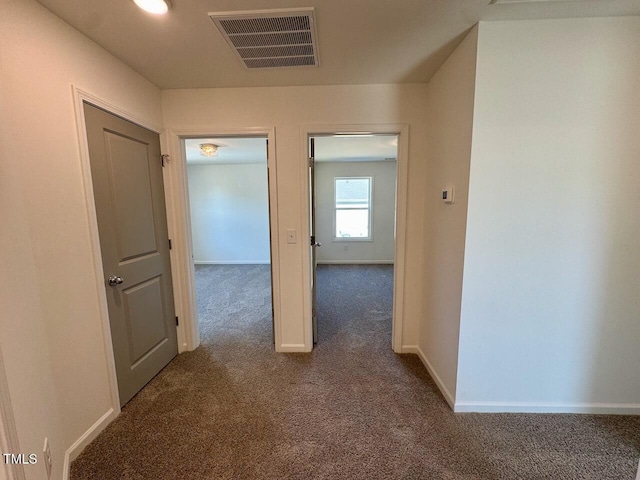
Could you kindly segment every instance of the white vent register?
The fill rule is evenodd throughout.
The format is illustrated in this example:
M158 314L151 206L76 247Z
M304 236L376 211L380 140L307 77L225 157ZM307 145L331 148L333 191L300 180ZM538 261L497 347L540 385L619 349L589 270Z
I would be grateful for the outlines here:
M243 64L247 69L319 66L317 39L313 8L296 8L271 10L213 13L209 13L209 16Z

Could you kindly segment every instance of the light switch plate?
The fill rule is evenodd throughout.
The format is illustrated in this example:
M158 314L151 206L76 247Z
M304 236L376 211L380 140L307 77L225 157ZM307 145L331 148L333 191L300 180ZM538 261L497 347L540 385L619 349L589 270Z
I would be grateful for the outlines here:
M441 199L443 203L452 204L454 203L454 187L452 186L448 186L450 187L447 187L442 190Z

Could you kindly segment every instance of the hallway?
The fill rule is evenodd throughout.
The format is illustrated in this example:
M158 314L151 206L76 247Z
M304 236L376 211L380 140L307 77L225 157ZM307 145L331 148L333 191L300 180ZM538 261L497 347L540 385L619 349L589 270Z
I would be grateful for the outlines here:
M266 266L228 266L226 290L233 293L200 303L202 344L196 351L180 355L125 406L120 416L72 463L72 480L147 479L387 479L391 478L456 479L633 479L640 450L640 417L571 415L479 414L453 414L416 355L395 355L391 350L391 290L393 269L386 266L320 266L318 272L319 310L319 344L312 354L275 354L272 344L268 290L269 270ZM214 269L197 269L198 292L216 287Z

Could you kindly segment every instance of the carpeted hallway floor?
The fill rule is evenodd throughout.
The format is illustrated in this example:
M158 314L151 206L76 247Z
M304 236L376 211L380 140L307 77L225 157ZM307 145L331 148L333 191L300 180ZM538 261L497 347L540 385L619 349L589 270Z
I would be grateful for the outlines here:
M132 400L113 423L72 463L72 480L141 479L485 479L551 479L634 480L640 454L640 417L571 415L479 414L453 414L416 356L393 354L390 347L392 268L383 266L320 266L318 273L319 313L319 344L312 354L275 354L272 347L268 266L198 267L197 272L198 293L212 291L213 298L200 297L202 347L177 357Z

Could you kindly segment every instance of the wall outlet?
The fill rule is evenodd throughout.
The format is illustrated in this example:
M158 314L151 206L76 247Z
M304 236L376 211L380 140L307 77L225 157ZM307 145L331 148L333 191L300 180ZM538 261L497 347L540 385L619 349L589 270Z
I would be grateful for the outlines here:
M49 443L48 438L45 437L43 449L43 458L47 474L47 478L51 478L52 463L51 452Z

